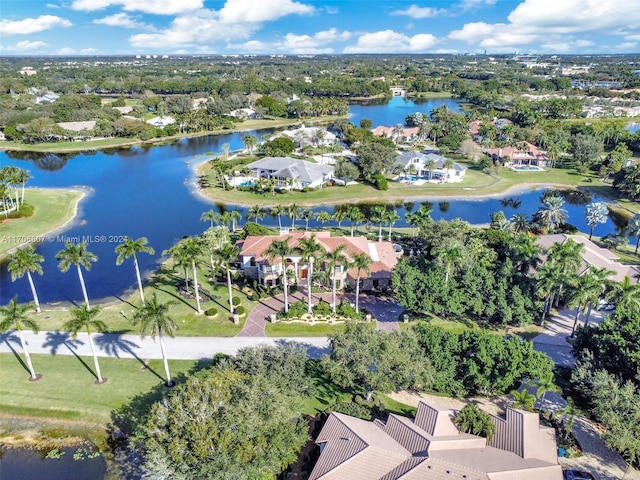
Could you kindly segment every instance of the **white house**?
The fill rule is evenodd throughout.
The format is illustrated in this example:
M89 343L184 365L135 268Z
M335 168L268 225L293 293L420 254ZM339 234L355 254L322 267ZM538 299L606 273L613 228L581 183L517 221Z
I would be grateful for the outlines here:
M167 116L163 116L161 117L154 117L146 121L146 123L148 123L156 127L163 128L167 126L168 125L175 123L176 121L173 117Z
M277 187L285 189L298 189L319 187L330 180L334 178L334 167L330 165L317 164L303 160L286 157L266 157L245 166L251 171L251 177L258 178L274 179Z
M404 176L411 175L430 181L441 182L459 182L463 180L465 176L467 168L456 162L452 162L448 166L448 160L443 156L433 153L427 153L412 151L400 153L395 163L403 169Z
M280 132L274 137L281 136L286 136L292 139L298 148L303 147L306 145L323 145L327 146L332 145L336 142L336 136L325 129L317 127L305 127L304 125L296 129L287 130Z

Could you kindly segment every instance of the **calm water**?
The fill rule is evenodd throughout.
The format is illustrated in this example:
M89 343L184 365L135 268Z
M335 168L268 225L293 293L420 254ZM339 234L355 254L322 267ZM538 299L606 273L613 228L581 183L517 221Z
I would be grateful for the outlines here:
M102 457L77 460L73 457L75 450L70 448L60 450L65 453L58 459L45 458L35 450L27 449L4 449L0 458L0 479L5 480L99 480L105 477L106 471L106 464Z
M92 238L88 249L100 258L85 275L89 297L94 300L121 297L135 287L135 277L131 260L116 267L114 249L125 235L135 238L145 235L156 252L154 256L144 254L139 257L141 270L147 275L154 271L162 260L161 253L185 235L199 234L208 226L200 221L202 211L221 208L195 194L193 164L202 161L206 152L219 152L223 144L228 143L232 150L242 148L242 132L228 135L183 139L174 144L149 148L138 147L114 152L96 152L80 154L66 159L55 156L36 156L33 160L15 159L0 151L0 166L7 164L29 169L33 178L28 184L40 187L86 186L87 196L80 204L79 214L71 227L58 234L49 235L47 240L36 247L45 258L43 276L34 276L41 302L78 301L82 296L75 268L63 274L58 270L55 254L63 248L66 237ZM517 209L502 206L499 199L471 200L449 200L441 205L434 199L433 218L452 219L458 217L473 223L487 223L491 212L504 210L507 217L519 212L531 215L539 208L540 191L518 195L522 205ZM428 113L426 103L418 106L395 97L387 106L352 106L352 120L360 117L372 119L374 126L382 124L393 125L403 121L407 114L417 111ZM26 277L13 283L4 264L0 270L0 303L4 304L16 294L23 303L32 300ZM584 207L568 205L569 221L583 231L589 231L584 222ZM616 231L613 222L596 227L596 234L601 235ZM419 201L414 206L398 204L398 212L402 220L395 225L403 226L407 207L419 208ZM455 100L434 100L430 108L445 104L454 109ZM266 217L262 223L275 226L278 219ZM246 208L227 206L240 210L245 218ZM283 217L283 225L290 226L290 219ZM260 136L268 131L253 133ZM298 226L305 226L299 219Z
M428 114L434 109L444 105L456 112L461 112L460 103L458 100L446 98L444 99L430 99L426 102L416 103L411 100L407 100L402 97L393 97L387 104L379 105L351 105L350 110L349 121L359 127L361 119L371 119L374 127L382 125L389 126L394 126L399 123L403 123L407 115L418 112Z
M625 129L632 133L640 132L640 123L638 122L630 122L625 125Z

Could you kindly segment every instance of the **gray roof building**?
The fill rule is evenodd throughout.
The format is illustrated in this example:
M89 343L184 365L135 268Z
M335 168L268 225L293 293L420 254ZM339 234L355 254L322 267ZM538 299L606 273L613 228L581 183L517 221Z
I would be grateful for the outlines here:
M266 157L249 164L245 167L253 172L256 177L272 178L282 180L291 179L294 183L293 188L315 187L320 185L333 178L334 170L333 166L314 163L289 157Z

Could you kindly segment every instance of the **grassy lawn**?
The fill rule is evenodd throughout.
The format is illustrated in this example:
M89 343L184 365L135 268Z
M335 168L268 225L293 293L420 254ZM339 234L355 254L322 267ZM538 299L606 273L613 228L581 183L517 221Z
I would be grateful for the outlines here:
M58 228L74 217L76 205L82 196L82 192L75 190L47 189L34 189L28 188L25 192L25 203L32 205L35 213L30 217L0 221L0 260L11 250L22 244L38 238Z
M93 369L93 359L89 357L32 355L32 359L35 369L44 376L37 382L28 382L28 372L13 354L0 354L0 363L2 371L0 382L0 414L7 415L53 418L63 420L105 424L109 422L111 411L121 406L138 394L142 394L163 383L164 371L161 360L150 360L148 369L141 369L141 364L137 360L129 359L99 358L101 370L108 381L101 385L94 385L95 377L88 370L88 366ZM174 361L169 362L172 376L177 378L193 369L197 362L191 361Z
M286 324L279 322L277 323L267 323L266 328L266 335L270 337L315 337L326 336L344 329L344 324L333 325L329 325L325 323L319 323L312 325L301 323L296 323Z
M566 185L572 187L587 187L596 191L609 187L593 176L580 174L570 169L549 169L545 171L514 171L504 168L491 175L479 170L475 165L470 165L463 181L459 183L413 185L390 181L388 190L382 191L363 183L346 187L340 186L327 187L309 192L287 191L277 192L272 195L268 193L264 195L234 190L226 190L216 187L208 187L204 189L205 194L214 199L226 203L246 205L256 205L295 204L303 206L348 203L356 201L392 201L431 197L468 197L488 195L499 195L517 187L525 189L539 185ZM209 185L217 182L211 174L211 165L207 163L202 166L199 173L209 180Z
M178 324L177 336L207 336L228 337L236 335L242 329L246 316L242 317L239 325L234 324L228 310L228 292L226 284L213 284L203 273L199 272L199 288L206 290L212 298L201 298L201 309L217 308L218 314L213 319L204 315L197 315L195 299L186 299L177 293L176 285L183 282L183 278L171 270L169 265L163 265L145 285L145 297L149 298L154 292L161 303L173 302L168 313ZM127 300L102 306L97 318L105 322L109 332L120 333L137 333L137 329L130 322L134 309L140 305L137 289ZM60 330L70 316L68 307L49 309L44 305L43 313L36 318L41 330ZM256 302L248 300L246 293L235 288L233 295L240 298L242 304L249 313L254 307Z

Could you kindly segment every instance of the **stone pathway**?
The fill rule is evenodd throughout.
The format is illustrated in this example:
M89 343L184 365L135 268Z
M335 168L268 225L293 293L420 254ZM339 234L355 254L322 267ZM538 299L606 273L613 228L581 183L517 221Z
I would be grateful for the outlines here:
M398 328L398 318L405 309L390 297L379 297L371 295L361 294L359 301L360 307L369 311L376 320L378 329L390 332ZM265 329L271 315L282 309L284 305L284 295L282 294L261 301L249 314L242 330L237 336L244 337L266 337ZM301 300L306 301L307 297L306 289L300 288L295 292L289 295L289 303ZM332 294L328 292L312 293L312 303L316 303L321 299L330 303ZM338 303L344 298L353 304L355 300L355 294L339 294L335 297Z

